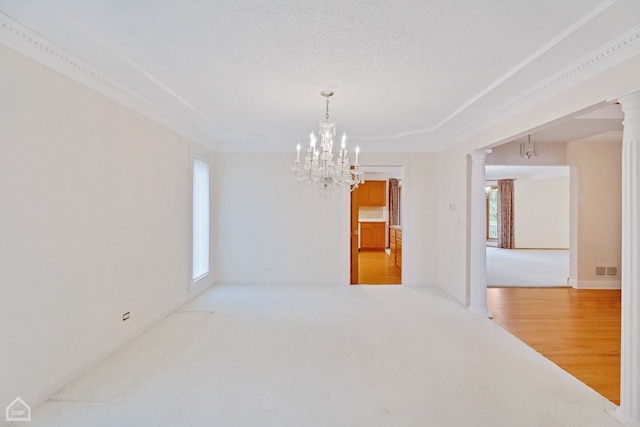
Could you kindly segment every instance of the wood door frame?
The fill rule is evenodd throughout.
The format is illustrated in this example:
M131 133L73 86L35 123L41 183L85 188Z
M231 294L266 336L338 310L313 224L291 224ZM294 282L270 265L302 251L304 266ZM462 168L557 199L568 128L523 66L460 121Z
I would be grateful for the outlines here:
M359 284L358 275L359 271L358 260L358 244L359 230L358 232L359 221L358 212L359 208L358 191L351 191L350 196L350 261L350 285Z

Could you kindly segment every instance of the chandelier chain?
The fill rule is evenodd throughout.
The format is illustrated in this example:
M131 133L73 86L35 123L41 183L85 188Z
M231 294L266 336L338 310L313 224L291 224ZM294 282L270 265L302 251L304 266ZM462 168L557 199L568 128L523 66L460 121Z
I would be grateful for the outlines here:
M329 97L326 97L326 112L325 117L326 121L329 121Z

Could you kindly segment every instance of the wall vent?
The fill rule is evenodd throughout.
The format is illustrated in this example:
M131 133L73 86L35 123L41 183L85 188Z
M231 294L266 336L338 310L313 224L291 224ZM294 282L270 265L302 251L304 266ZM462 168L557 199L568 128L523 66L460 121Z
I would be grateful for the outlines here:
M595 275L599 277L617 277L619 276L618 271L618 267L612 266L597 266L599 267L595 267Z

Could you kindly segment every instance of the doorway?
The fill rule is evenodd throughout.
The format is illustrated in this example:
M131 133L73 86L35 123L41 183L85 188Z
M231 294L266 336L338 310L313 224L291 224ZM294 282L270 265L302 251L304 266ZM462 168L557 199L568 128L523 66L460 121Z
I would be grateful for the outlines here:
M519 147L517 141L495 147L487 159L485 180L515 179L514 198L515 250L486 248L486 291L488 308L493 314L493 320L572 374L599 391L615 403L619 402L620 309L619 247L621 208L615 191L599 191L599 188L620 188L620 167L615 160L623 150L617 144L622 144L621 122L611 119L601 124L593 114L538 132L537 137L547 154L546 162L514 159ZM612 276L606 277L607 268L596 269L601 259L607 259L612 266ZM553 324L553 333L538 333ZM489 192L489 182L484 182L485 189ZM602 132L603 125L610 126L606 132ZM598 225L585 226L590 220ZM602 131L590 135L596 127ZM562 265L555 264L562 255ZM527 330L514 326L525 325ZM497 174L502 167L504 175ZM597 211L596 221L591 219ZM565 274L553 274L554 270ZM594 359L599 363L589 364Z
M570 258L570 198L570 168L566 166L555 166L487 165L485 169L486 173L486 266L488 287L550 287L567 286L569 282ZM497 241L501 216L499 210L500 191L497 184L503 180L512 182L512 205L511 215L506 214L504 229L514 228L512 245Z
M376 285L400 285L402 281L402 216L401 212L402 188L402 167L390 166L361 166L365 174L365 182L351 193L351 284Z

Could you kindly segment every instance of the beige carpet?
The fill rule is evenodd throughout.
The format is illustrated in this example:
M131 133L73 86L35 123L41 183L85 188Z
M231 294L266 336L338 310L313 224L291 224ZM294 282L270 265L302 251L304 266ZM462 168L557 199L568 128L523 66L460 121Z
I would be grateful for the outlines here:
M487 285L494 287L549 287L568 286L569 270L569 250L536 250L504 249L487 247Z
M476 427L525 426L602 427L619 425L604 412L614 405L490 321L472 315L437 288L413 289L400 286L352 287L270 286L216 286L166 319L58 393L55 398L34 409L31 426L234 426L307 426L330 427L415 426Z

